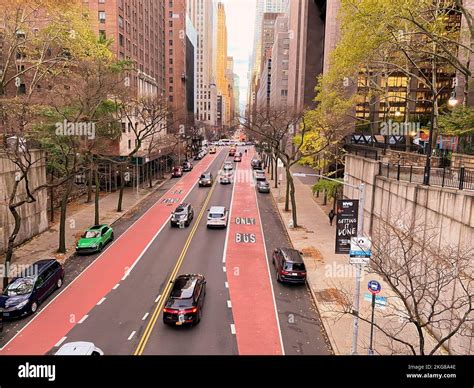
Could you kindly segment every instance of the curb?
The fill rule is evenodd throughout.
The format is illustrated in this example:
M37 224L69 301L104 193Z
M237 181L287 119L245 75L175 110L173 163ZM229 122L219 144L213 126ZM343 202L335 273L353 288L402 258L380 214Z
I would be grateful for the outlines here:
M318 313L319 319L322 324L323 330L324 330L323 334L327 341L330 346L330 349L334 355L339 355L341 353L334 351L338 349L337 344L333 337L327 334L331 332L328 323L323 319L321 315L318 301L314 292L312 288L311 283L307 277L307 287L308 287L313 300L313 304L316 309ZM293 242L291 238L286 224L283 218L277 203L273 191L275 190L271 190L271 196L272 200L277 212L282 224L284 225L284 230L289 242L290 242L292 248L294 248ZM304 261L304 254L303 259Z

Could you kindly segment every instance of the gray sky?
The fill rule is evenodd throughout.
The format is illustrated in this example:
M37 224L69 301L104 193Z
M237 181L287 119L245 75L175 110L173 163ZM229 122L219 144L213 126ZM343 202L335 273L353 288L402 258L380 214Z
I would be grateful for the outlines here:
M220 0L225 5L227 21L228 35L228 55L234 57L234 72L238 74L240 78L240 102L241 106L245 106L247 100L248 84L248 76L249 58L253 49L254 27L256 4L256 0Z

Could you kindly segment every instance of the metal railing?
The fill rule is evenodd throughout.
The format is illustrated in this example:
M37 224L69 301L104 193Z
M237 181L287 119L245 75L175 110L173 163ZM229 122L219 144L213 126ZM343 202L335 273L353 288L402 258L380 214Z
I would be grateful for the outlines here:
M458 168L452 168L448 167L440 168L431 167L429 184L433 186L437 186L457 189L462 190L474 190L474 170L468 169L464 167ZM400 181L405 181L415 183L423 184L424 171L424 167L409 165L394 164L379 162L379 176L382 176Z

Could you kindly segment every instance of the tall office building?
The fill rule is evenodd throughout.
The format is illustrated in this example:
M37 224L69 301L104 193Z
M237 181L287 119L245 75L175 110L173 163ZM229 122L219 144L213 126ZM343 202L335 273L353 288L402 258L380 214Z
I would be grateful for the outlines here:
M231 106L232 100L231 91L231 86L229 83L227 68L228 70L228 37L226 21L226 15L225 8L223 3L218 3L217 24L217 46L216 69L216 83L218 92L222 97L222 124L225 128L230 126L233 118L231 116L232 109Z
M195 113L196 119L199 123L211 126L217 125L217 95L215 71L215 36L216 8L213 0L187 0L186 4L187 8L187 14L195 29L197 34L195 77Z
M240 117L241 116L240 107L240 78L238 74L234 73L233 78L234 88L233 86L234 94L234 103L235 109L234 107L236 117Z
M264 13L285 13L287 10L290 2L299 2L300 0L295 1L287 0L256 0L256 13L254 31L254 41L252 54L250 62L249 87L249 101L255 101L255 97L258 90L257 82L260 76L260 71L262 67L262 24Z
M283 109L287 110L288 87L289 75L289 59L290 33L288 29L288 17L282 16L276 19L274 29L274 43L271 50L272 63L271 72L270 103L272 107L279 110Z
M315 88L318 76L322 74L327 51L332 49L333 43L327 40L329 33L335 40L337 34L335 21L336 16L334 8L340 0L303 0L299 1L291 1L288 9L289 29L292 33L292 38L290 42L289 67L292 71L289 76L288 89L288 105L295 113L314 106ZM325 33L326 26L330 32ZM328 10L326 16L326 6Z

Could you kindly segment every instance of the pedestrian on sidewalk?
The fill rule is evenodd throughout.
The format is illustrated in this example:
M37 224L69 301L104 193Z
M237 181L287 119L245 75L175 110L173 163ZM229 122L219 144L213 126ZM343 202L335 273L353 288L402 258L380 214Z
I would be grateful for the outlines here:
M333 224L333 220L335 216L335 213L333 209L331 209L328 215L330 222L331 227Z

